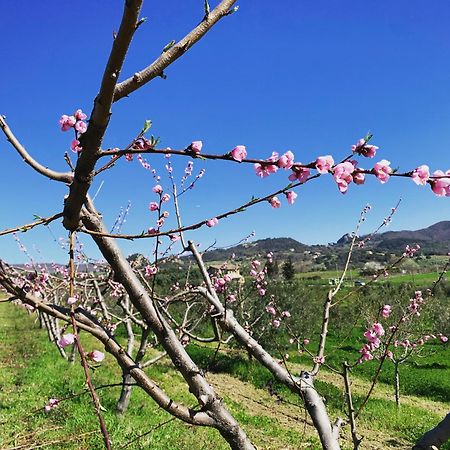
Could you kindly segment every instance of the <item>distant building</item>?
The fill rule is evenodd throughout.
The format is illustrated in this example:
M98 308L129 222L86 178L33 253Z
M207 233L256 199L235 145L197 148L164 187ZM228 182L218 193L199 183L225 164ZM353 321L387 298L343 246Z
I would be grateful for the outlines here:
M240 273L240 268L238 265L230 263L225 263L221 264L217 263L218 264L210 264L207 269L210 276L216 276L219 274L223 275L227 274L231 277L232 281L237 281L240 283L244 283L245 281L244 277Z

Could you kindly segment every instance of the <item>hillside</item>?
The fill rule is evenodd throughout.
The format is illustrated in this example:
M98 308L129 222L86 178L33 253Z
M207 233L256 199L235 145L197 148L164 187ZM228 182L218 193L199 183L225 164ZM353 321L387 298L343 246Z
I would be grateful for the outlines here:
M385 251L398 253L402 252L406 245L416 244L420 244L422 254L447 254L450 250L450 221L441 221L426 228L413 231L409 230L395 231L389 231L372 237L367 246L378 251ZM344 235L337 243L339 245L345 244L349 240L348 235Z

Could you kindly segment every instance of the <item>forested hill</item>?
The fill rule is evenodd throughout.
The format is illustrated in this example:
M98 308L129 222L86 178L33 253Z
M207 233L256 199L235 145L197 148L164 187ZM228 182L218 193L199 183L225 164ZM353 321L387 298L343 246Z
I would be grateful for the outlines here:
M409 230L395 231L390 231L373 236L366 244L365 248L375 250L379 252L402 253L407 245L420 244L422 254L447 254L450 250L450 221L442 221L423 229L413 231ZM313 254L318 251L322 254L330 252L339 252L343 250L351 239L349 235L344 235L338 240L336 244L328 245L307 245L299 242L294 239L285 237L279 238L269 238L242 244L225 249L220 249L208 251L203 258L208 261L222 261L228 259L234 254L236 258L247 258L259 255L264 255L271 251L277 254L295 254L308 252Z
M406 245L417 244L421 246L422 253L433 254L447 254L450 250L450 221L441 221L426 228L413 231L409 230L395 231L389 231L372 237L367 246L379 251L400 252L404 249ZM350 239L349 235L345 235L338 240L337 245L342 245L347 243Z

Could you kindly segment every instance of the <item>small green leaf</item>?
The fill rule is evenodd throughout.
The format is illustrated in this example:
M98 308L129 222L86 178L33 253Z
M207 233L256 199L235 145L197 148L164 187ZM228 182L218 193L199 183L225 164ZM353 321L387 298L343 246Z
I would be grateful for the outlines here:
M173 47L176 41L174 40L170 41L163 49L162 52L164 53L168 51L171 47Z
M152 121L147 119L144 124L144 126L142 130L141 129L141 134L145 134L150 128L152 124Z

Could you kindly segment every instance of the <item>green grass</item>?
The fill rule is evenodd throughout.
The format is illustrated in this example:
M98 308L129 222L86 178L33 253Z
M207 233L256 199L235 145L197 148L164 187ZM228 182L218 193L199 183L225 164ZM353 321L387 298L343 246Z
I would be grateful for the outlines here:
M398 410L395 405L393 397L384 399L376 398L371 399L361 414L359 421L360 426L374 431L387 433L405 441L412 443L420 437L423 433L437 424L442 417L422 406L419 399L416 406L404 405ZM441 352L422 362L425 366L414 370L406 369L404 376L404 387L412 394L426 398L433 398L437 400L448 401L450 393L449 378L450 363L442 364L442 359L445 354ZM258 363L248 360L242 353L237 352L227 355L218 355L214 370L227 373L251 383L256 387L264 389L273 378L270 373ZM325 399L329 413L333 417L339 416L343 417L345 405L342 390L332 383L320 381L320 375L316 383L316 388ZM190 353L200 366L206 366L210 360L212 349L201 347L190 346ZM299 403L299 399L295 396L284 386L274 381L274 388L283 399L293 403ZM358 377L369 380L373 373L373 366L361 365L355 371ZM362 403L364 395L353 395L356 408ZM305 358L297 358L297 361L305 363L305 367L310 367L310 361ZM381 380L391 382L391 377L383 372ZM336 353L334 358L339 359L346 355ZM435 361L441 361L440 366L434 367ZM450 442L441 449L450 449ZM422 371L422 376L418 377L418 371Z
M0 304L0 448L4 450L23 445L20 449L30 449L42 444L46 449L104 449L103 442L89 395L83 395L62 402L48 414L42 410L49 398L61 398L84 391L84 379L81 366L77 363L71 365L61 358L53 344L47 341L45 332L32 323L35 316L28 316L24 310L7 304ZM161 409L144 393L138 389L134 389L129 409L123 419L115 415L115 405L121 389L116 387L99 390L101 403L105 410L103 414L113 445L113 449L118 449L139 435L151 431L148 435L125 448L162 450L173 449L205 449L224 450L230 448L217 431L210 428L194 427L177 420ZM277 419L258 412L254 413L241 404L225 397L225 403L240 422L258 448L277 449L283 447L291 449L296 448L299 442L310 443L310 449L319 448L317 437L303 436L301 427L297 430L280 426ZM172 398L187 405L195 405L196 401L188 391L180 375L166 363L153 365L149 371L150 377L169 393ZM96 369L92 376L95 386L120 382L121 376L111 356L107 356L100 368ZM90 336L82 335L82 341L86 351L99 347Z
M50 397L62 398L67 395L83 391L84 381L79 363L71 365L58 356L56 349L46 339L46 335L23 310L7 304L0 304L0 449L5 450L18 445L26 445L22 449L43 445L48 449L102 449L103 445L96 418L88 395L83 395L62 403L48 414L41 410ZM117 417L114 411L120 388L99 390L102 405L106 410L103 414L113 442L113 449L117 449L143 432L152 431L127 448L134 449L228 449L227 445L215 430L189 426L177 420L158 426L171 418L140 390L134 389L130 408L124 418ZM320 449L317 438L309 432L304 436L302 423L291 422L289 426L283 424L282 407L288 408L290 416L304 417L301 400L281 385L274 383L274 388L284 400L278 408L274 398L268 402L272 414L267 414L263 408L255 410L249 406L243 395L230 398L226 395L224 401L260 449L298 448ZM384 434L397 443L412 442L442 418L419 403L404 405L399 412L390 398L373 398L359 418L359 425L366 439L368 449L371 435ZM210 368L214 348L191 345L187 349L201 367L232 376L228 382L238 379L249 383L253 400L259 400L262 394L254 388L267 389L267 383L273 379L267 370L238 351L219 353L212 368ZM419 367L408 367L404 376L404 387L416 395L447 401L450 390L448 379L449 365L442 350L428 359L421 360ZM166 363L151 366L149 375L175 399L191 405L195 402L184 386L183 379ZM320 381L320 376L315 385L326 400L331 417L343 416L343 398L341 389L333 383ZM120 382L121 376L109 354L101 367L92 374L95 385ZM371 369L369 365L361 365L354 372L362 380L370 378ZM330 359L348 356L350 345L346 342L346 347L337 349ZM86 351L95 348L93 340L83 334L83 341ZM306 363L304 358L292 357L293 362ZM362 401L361 393L354 396L356 404ZM389 372L381 374L389 383ZM348 441L343 440L343 449L348 449Z

